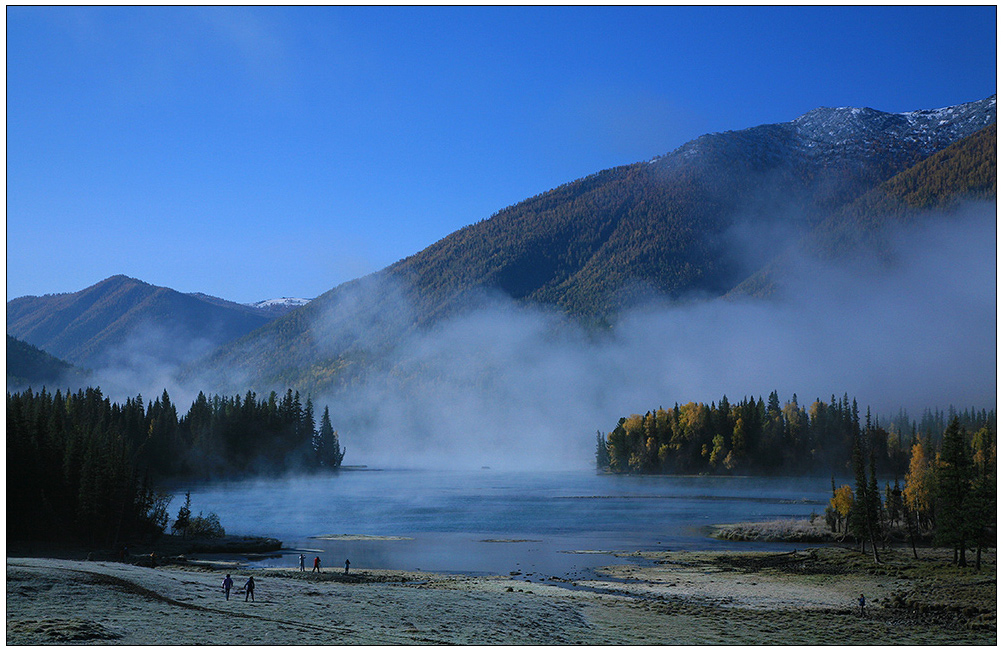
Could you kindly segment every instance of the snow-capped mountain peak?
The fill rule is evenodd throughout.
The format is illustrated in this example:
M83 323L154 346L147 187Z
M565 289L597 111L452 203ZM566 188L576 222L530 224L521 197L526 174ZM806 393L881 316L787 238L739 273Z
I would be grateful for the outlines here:
M283 297L281 298L269 299L249 304L250 306L258 308L267 308L277 306L285 306L296 307L301 306L311 301L310 299L300 298Z
M298 308L310 302L311 299L290 297L280 297L247 304L246 305L258 310L260 312L273 317L278 317Z

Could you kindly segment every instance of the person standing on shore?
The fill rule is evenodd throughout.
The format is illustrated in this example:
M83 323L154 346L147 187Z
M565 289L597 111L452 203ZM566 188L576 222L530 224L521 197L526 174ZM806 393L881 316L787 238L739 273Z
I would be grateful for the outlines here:
M320 572L320 559L318 555L317 557L315 557L313 569L312 571L316 572Z
M246 582L244 587L245 591L245 603L249 596L251 601L254 601L254 589L255 583L252 575Z
M303 553L299 554L299 567L300 571L305 571L305 556Z
M346 559L345 564L345 574L348 575L349 573L350 560Z
M858 599L858 603L861 617L865 616L865 605L866 601L863 593L861 593Z
M233 585L233 581L231 578L230 574L226 574L225 578L222 582L222 587L225 594L226 600L230 600L229 599L230 592Z

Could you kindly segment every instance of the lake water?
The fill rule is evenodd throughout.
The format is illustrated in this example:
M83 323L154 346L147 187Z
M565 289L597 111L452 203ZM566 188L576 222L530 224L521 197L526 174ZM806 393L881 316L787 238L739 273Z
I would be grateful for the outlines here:
M479 471L353 470L334 475L219 483L191 487L193 513L216 511L228 534L262 535L281 539L286 550L277 555L248 561L253 566L295 566L301 550L306 552L309 567L318 555L325 569L343 567L347 557L354 567L503 575L517 570L527 579L588 577L590 568L617 561L605 551L742 549L747 550L791 550L791 544L733 543L708 538L708 526L719 523L799 517L822 512L831 494L829 479L636 476L597 475L593 472L504 472L484 469ZM408 539L326 540L314 537L345 534ZM170 513L174 516L187 488L178 489Z

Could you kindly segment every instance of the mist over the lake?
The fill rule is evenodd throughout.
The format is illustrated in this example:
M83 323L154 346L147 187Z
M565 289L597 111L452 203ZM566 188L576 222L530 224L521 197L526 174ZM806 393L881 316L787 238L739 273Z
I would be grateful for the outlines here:
M955 406L995 407L995 205L972 204L956 214L928 216L922 226L884 233L884 257L859 256L851 266L799 259L779 282L785 290L773 299L717 299L676 304L653 298L621 315L611 331L597 336L551 310L519 304L497 295L481 297L478 310L451 319L399 345L393 373L319 402L330 403L354 462L373 464L444 467L580 468L593 463L596 430L610 431L620 416L691 401L712 402L726 394L732 401L777 390L784 402L797 392L801 404L846 392L879 415L890 415L904 407L916 419L924 408ZM395 289L380 290L401 297Z
M469 300L470 309L423 330L405 328L415 319L405 289L381 274L356 281L312 327L313 336L332 356L342 351L391 348L389 373L367 373L359 383L312 397L316 406L328 405L350 464L403 467L530 469L581 469L593 465L596 431L610 432L619 417L692 401L707 403L768 395L775 388L784 402L796 393L802 405L847 393L880 417L906 409L915 420L924 408L996 407L995 204L977 202L950 214L927 216L921 224L881 233L882 251L851 257L852 263L824 263L808 256L787 260L774 297L693 298L675 302L652 295L632 295L635 307L624 310L609 330L596 333L553 309L521 303L487 290ZM199 392L219 392L211 379L176 380L179 363L207 352L205 340L152 329L137 332L94 375L106 394L117 400L140 393L149 401L167 389L183 411ZM232 373L230 384L263 391L251 378ZM749 237L747 247L762 247L764 240ZM410 333L398 342L394 333Z

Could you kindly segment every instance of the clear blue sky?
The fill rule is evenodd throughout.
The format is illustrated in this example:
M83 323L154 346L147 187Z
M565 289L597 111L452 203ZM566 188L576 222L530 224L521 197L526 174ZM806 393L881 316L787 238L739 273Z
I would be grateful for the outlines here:
M786 7L172 8L7 7L7 297L78 290L119 272L186 292L201 291L243 303L279 296L313 297L344 281L380 269L512 203L599 170L663 154L702 134L790 120L818 106L866 106L893 112L939 107L985 98L996 91L996 7Z

